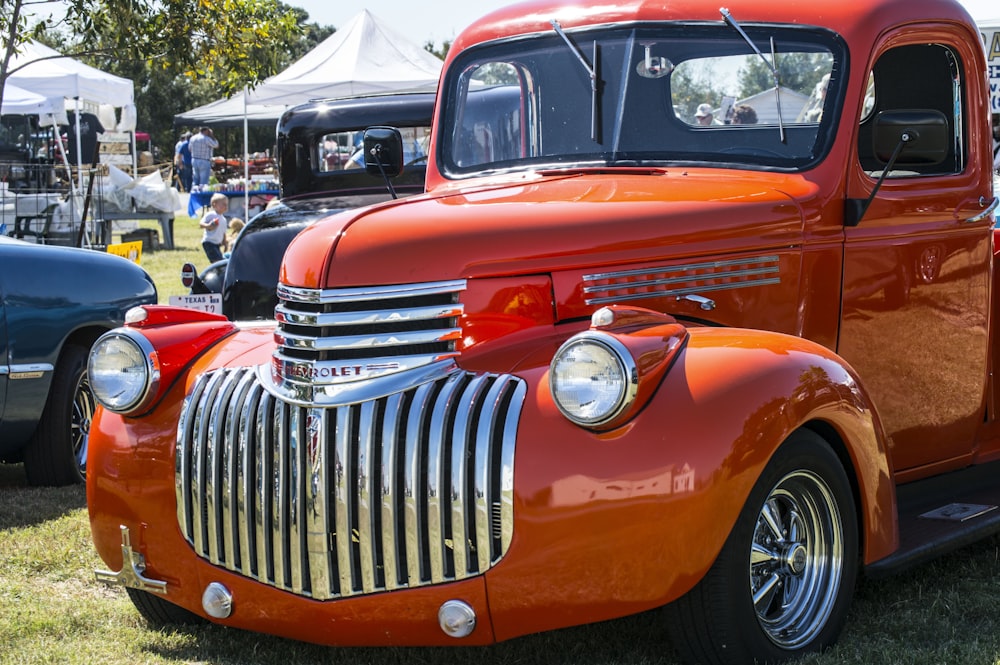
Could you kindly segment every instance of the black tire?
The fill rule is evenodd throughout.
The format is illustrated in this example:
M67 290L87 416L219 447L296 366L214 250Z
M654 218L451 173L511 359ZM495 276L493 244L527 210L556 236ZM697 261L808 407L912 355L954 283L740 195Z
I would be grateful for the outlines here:
M750 494L737 521L712 568L693 590L666 608L670 638L684 660L706 664L743 665L749 663L776 663L828 648L836 641L846 620L858 571L858 534L856 510L850 483L839 459L826 442L813 432L802 430L792 435L773 456Z
M85 480L87 445L89 430L96 406L87 375L88 349L77 345L66 345L56 366L48 396L40 421L29 443L24 450L24 463L28 484L35 486L59 486L80 483Z
M206 619L151 593L130 587L126 587L129 598L139 613L150 625L158 628L179 625L196 625L206 623Z

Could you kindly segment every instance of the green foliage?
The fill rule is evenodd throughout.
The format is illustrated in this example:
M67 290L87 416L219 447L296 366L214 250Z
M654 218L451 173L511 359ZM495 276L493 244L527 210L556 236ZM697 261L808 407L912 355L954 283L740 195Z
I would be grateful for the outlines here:
M831 62L830 55L825 53L778 53L777 57L780 86L808 95L826 72L830 72ZM745 98L774 87L774 78L770 67L759 57L748 59L737 75L741 91L741 97Z
M274 0L71 0L30 5L40 19L31 27L24 11L29 8L27 0L0 0L0 43L6 42L13 48L29 39L38 39L62 53L134 82L139 129L152 133L153 143L172 154L177 132L173 127L174 115L251 86L288 66L334 32L334 28L308 22L309 13ZM6 80L5 53L0 48L0 85ZM47 3L58 10L51 18L42 13ZM273 143L273 130L260 146L261 151ZM241 138L235 152L243 152Z
M451 48L452 42L451 40L446 40L441 43L440 47L437 47L433 41L428 40L423 44L423 49L436 56L443 61L446 57Z
M713 70L709 67L696 70L690 67L680 66L670 76L671 98L676 110L684 117L691 118L700 103L708 103L715 107L719 106L725 91L720 86Z

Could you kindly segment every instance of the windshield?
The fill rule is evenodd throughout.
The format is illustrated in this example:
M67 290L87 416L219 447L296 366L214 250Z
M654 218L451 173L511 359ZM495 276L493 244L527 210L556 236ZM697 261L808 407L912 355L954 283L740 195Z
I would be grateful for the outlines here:
M447 177L461 177L489 171L611 165L635 166L718 165L797 170L815 164L827 150L837 109L838 73L844 70L845 50L841 41L828 31L803 27L743 26L756 51L737 30L720 21L719 25L660 24L565 31L554 21L552 31L522 39L497 42L469 50L456 60L443 87L440 162Z

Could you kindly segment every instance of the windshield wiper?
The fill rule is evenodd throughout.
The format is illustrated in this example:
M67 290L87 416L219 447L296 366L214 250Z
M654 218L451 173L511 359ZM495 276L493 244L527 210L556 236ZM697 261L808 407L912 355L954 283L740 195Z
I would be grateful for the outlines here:
M593 44L593 65L587 62L586 58L579 49L570 39L562 29L558 21L553 19L550 22L556 32L565 42L576 56L589 76L591 84L592 104L591 139L597 144L601 144L600 131L600 108L599 89L600 85L598 66L598 45L596 39Z
M768 60L732 16L728 8L723 7L719 10L725 22L734 29L763 61L771 72L774 83L780 140L783 144L785 141L785 135L781 110L780 91L780 80L778 70L776 66L776 51L773 35L770 39L771 53L771 61Z

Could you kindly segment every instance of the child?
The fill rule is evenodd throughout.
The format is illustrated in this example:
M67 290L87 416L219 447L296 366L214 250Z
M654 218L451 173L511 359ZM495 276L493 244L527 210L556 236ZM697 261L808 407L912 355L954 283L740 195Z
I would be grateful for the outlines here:
M199 221L199 226L204 229L202 245L210 262L214 263L223 259L222 246L225 240L226 220L224 214L228 209L228 199L225 194L217 193L210 198L211 210Z
M228 227L228 231L224 239L222 248L224 257L228 257L231 253L236 240L244 226L244 222L238 218L234 218L229 221Z

